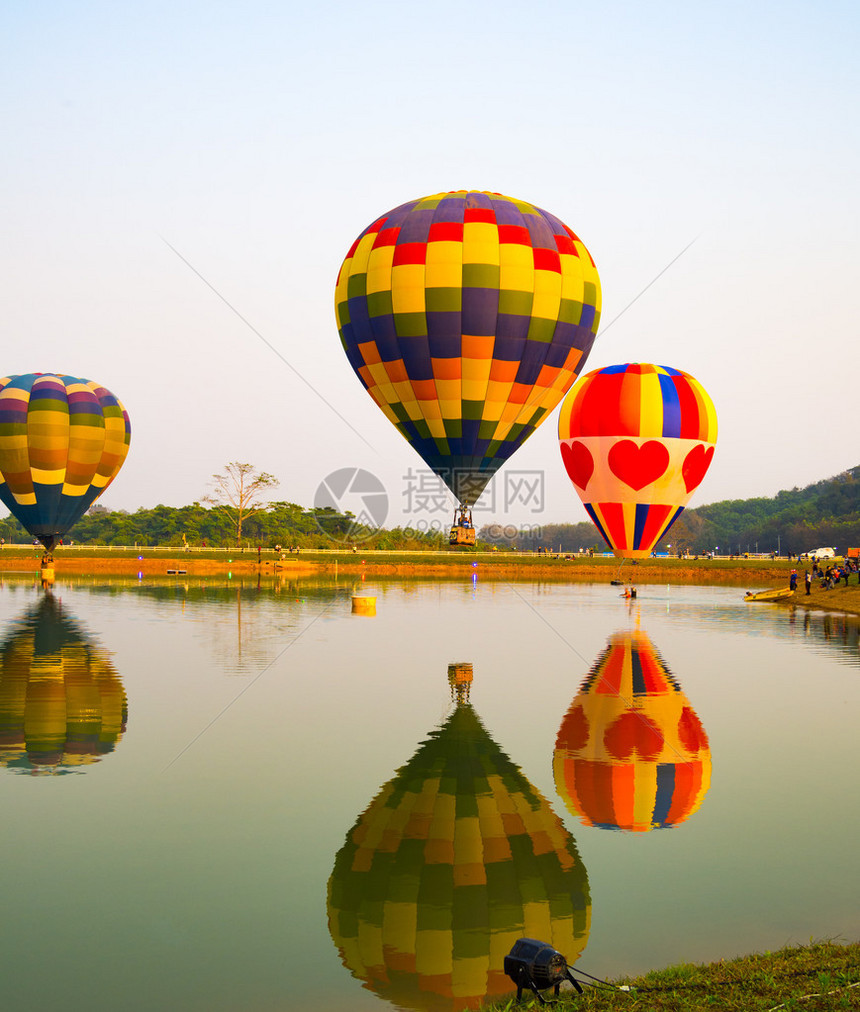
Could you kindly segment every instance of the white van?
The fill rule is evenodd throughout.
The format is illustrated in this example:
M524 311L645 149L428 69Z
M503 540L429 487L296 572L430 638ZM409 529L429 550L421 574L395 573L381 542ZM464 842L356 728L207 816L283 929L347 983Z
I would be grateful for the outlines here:
M809 559L816 560L831 559L835 557L836 553L834 547L822 547L805 553Z

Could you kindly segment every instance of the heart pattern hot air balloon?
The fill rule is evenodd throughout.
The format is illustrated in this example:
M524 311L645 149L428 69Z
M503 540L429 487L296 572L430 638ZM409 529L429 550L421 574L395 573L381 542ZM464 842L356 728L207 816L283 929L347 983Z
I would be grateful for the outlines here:
M711 755L707 734L689 701L644 631L615 633L578 692L562 722L554 749L553 766L556 787L569 810L588 826L640 833L681 823L699 808L711 782Z
M560 449L565 468L588 513L606 542L620 558L647 558L683 510L711 464L717 435L717 423L714 405L703 387L691 375L673 368L649 364L635 363L605 367L585 375L564 399L559 420Z
M40 540L48 553L116 477L129 451L130 425L126 411L114 395L94 381L63 375L30 373L0 379L0 499L32 536Z
M600 284L594 262L580 239L560 220L530 203L493 193L456 190L405 203L377 219L354 241L338 274L335 301L340 336L350 364L378 406L464 506L472 507L496 470L517 450L568 390L584 364L597 332L600 309Z

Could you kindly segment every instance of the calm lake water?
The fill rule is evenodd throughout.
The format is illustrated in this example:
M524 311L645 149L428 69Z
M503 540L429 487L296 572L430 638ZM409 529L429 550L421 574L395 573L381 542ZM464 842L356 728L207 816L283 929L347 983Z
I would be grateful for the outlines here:
M59 581L48 596L27 577L0 581L0 791L3 842L0 995L2 1007L76 1010L287 1010L313 1006L330 1012L469 1007L479 995L511 989L500 975L502 957L521 934L544 938L593 975L633 973L679 961L703 961L820 938L860 938L860 878L857 874L860 658L855 620L743 603L740 589L650 586L628 603L610 586L482 583L478 573L472 582L241 582ZM350 614L354 590L378 595L375 618Z

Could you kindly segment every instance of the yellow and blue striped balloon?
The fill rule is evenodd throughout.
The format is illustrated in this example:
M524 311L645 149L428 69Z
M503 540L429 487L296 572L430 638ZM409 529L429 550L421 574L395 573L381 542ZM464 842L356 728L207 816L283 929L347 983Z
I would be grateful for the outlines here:
M39 539L49 552L115 478L127 455L130 441L130 425L127 411L112 393L94 381L60 374L32 373L0 378L0 499L33 537Z

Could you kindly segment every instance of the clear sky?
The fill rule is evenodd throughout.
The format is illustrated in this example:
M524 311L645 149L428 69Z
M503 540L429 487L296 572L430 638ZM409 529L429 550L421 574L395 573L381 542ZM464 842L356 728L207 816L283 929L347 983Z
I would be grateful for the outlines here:
M765 495L825 478L860 463L856 294L860 260L858 7L852 3L469 3L190 3L7 3L0 18L3 154L0 171L4 208L0 255L3 374L53 370L98 380L122 399L132 418L132 448L122 472L101 501L110 508L186 504L205 495L210 475L231 460L251 462L281 479L277 497L310 506L321 479L339 467L362 467L380 477L393 505L388 524L400 521L423 463L370 400L343 356L334 317L333 290L340 263L356 235L380 214L407 200L447 189L487 189L525 199L555 213L581 236L598 264L603 288L603 322L585 370L624 361L651 361L687 370L706 386L717 407L721 433L712 468L690 504ZM476 513L476 522L575 522L586 518L559 460L555 413L522 448L509 467L545 474L540 513L520 503Z

